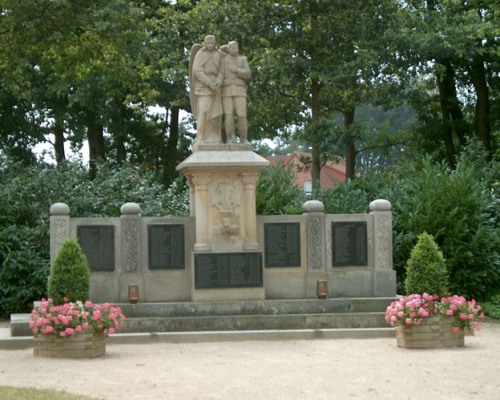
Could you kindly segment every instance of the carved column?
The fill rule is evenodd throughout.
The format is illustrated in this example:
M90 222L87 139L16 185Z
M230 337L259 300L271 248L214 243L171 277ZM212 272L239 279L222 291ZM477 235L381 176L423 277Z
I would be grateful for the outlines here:
M379 199L370 203L370 213L373 217L374 259L374 297L392 296L396 295L396 273L393 269L392 238L392 219L391 204L388 200Z
M64 203L55 203L50 208L50 264L52 265L65 239L70 237L70 209L68 205Z
M392 220L391 203L388 201L379 199L370 203L370 210L374 220L374 237L375 259L375 269L378 270L383 269L388 270L392 270Z
M324 223L325 225L324 204L316 200L311 200L304 203L303 207L304 211L307 215L307 259L308 271L325 271L324 250Z
M125 268L125 272L139 272L139 258L140 260L139 252L140 234L141 230L140 215L141 210L139 205L135 203L124 203L121 208L122 253L123 255L123 263Z
M191 184L194 188L196 223L196 242L194 246L194 251L210 251L211 247L209 243L209 231L208 210L209 204L208 189L208 185L211 179L211 175L207 173L199 173L190 177Z
M245 232L245 242L243 246L244 250L257 250L259 247L257 240L256 213L256 205L255 190L258 179L258 173L253 172L251 173L243 173L242 176L243 187L244 189L245 215L243 219L245 222L244 226Z

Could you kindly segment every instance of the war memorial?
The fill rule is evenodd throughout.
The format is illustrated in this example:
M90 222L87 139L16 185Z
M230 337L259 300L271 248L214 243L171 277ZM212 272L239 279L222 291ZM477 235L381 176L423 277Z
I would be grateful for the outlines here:
M253 152L247 137L246 81L252 77L246 57L239 55L237 42L231 42L219 49L215 45L215 37L208 35L203 45L193 45L190 61L190 91L193 114L197 122L197 132L192 154L176 167L186 178L190 193L190 215L186 217L142 217L140 204L123 202L121 216L116 218L73 218L66 203L54 203L50 210L50 251L52 264L65 238L77 238L88 260L91 271L90 297L93 302L113 302L122 305L127 318L125 332L269 329L321 329L349 327L386 327L383 311L396 294L396 276L392 263L392 227L391 204L385 200L375 198L366 214L324 214L323 203L313 200L305 202L302 215L256 216L255 190L260 171L268 166L267 160ZM363 313L363 317L349 318L345 313ZM225 135L221 134L223 122Z

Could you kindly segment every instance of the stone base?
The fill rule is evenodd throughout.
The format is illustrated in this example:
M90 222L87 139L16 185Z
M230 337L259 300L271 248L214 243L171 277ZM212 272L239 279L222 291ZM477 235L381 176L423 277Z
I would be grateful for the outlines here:
M398 347L411 348L440 348L447 347L464 346L464 333L462 329L459 333L453 333L452 330L454 318L450 317L441 317L439 318L425 318L421 324L405 326L402 331L397 331L396 335Z
M253 149L252 144L248 143L224 143L216 144L218 143L210 144L200 144L196 146L196 151L252 151Z
M39 334L35 335L33 340L34 346L34 356L57 358L69 358L73 359L86 358L93 358L105 355L106 351L106 336L103 334L96 334L91 329L77 334L76 336L70 336L62 337L51 334Z

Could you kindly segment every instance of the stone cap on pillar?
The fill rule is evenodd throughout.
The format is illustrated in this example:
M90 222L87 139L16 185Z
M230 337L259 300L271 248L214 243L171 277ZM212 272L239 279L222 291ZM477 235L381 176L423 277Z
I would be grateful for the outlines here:
M251 171L253 172L261 170L269 165L269 161L252 151L197 151L191 155L185 160L177 166L177 170L185 174L194 171L199 171L212 170L210 171L224 170L237 168L240 172Z

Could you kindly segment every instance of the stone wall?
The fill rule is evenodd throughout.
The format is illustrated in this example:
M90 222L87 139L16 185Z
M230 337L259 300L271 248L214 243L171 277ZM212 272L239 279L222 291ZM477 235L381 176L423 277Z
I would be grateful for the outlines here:
M263 255L263 287L266 299L287 299L316 298L317 280L326 281L328 286L328 297L388 297L396 295L396 277L392 267L392 216L390 203L385 200L376 200L370 204L370 214L324 214L322 202L314 201L305 202L303 215L271 216L257 216L257 238L259 249ZM191 301L197 297L194 285L194 249L196 241L195 217L141 217L139 204L127 203L121 207L121 218L70 218L70 208L64 203L55 203L51 208L51 262L53 261L64 239L68 237L78 238L91 263L91 300L98 302L127 302L129 285L139 285L139 302L164 302ZM219 291L219 298L233 300L246 291L234 289L203 289Z

